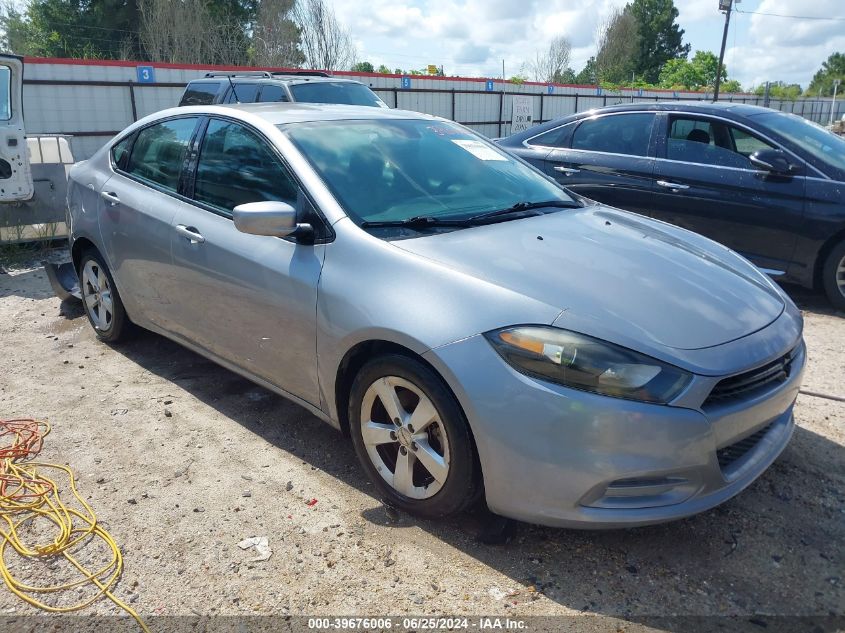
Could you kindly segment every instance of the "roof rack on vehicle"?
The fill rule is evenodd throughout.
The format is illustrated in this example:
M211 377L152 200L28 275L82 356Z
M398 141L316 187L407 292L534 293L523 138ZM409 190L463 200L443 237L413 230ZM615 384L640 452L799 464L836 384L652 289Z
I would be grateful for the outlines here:
M207 72L205 75L206 78L217 77L240 77L238 76L255 77L272 78L272 74L267 71L215 71L213 72Z
M326 77L332 77L329 73L324 71L306 70L290 70L286 71L274 71L271 75L278 76L282 75L289 76L303 76Z

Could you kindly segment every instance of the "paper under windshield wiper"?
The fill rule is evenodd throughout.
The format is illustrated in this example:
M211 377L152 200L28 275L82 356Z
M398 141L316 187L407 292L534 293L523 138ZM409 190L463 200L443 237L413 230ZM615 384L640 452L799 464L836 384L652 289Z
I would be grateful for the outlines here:
M574 200L548 200L550 201L532 202L518 202L510 207L483 213L471 217L466 221L473 222L521 212L536 209L553 207L554 208L581 208L583 205Z
M363 221L360 226L364 228L398 227L419 228L429 227L468 226L467 220L451 220L438 218L434 216L415 216L404 220L382 221Z

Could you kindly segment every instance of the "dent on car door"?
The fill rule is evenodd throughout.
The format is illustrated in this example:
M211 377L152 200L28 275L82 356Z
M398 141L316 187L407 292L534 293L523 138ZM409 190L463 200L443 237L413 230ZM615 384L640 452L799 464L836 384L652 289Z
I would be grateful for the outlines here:
M655 115L651 113L622 113L586 118L576 124L566 147L554 150L546 158L546 170L556 180L576 193L605 204L644 214L648 213L652 202L653 190L652 172L654 167L651 148Z
M220 119L211 119L201 140L196 165L186 191L195 203L182 206L172 220L171 239L175 271L174 296L175 307L174 332L218 357L309 402L318 403L315 347L316 343L315 315L318 284L325 248L322 244L301 244L291 239L246 234L237 231L231 218L232 208L243 203L273 200L287 202L304 212L308 201L289 172L267 141L241 123Z
M788 175L772 174L755 168L747 157L757 150L778 148L750 130L722 120L690 115L671 115L665 118L665 126L658 145L659 157L655 170L656 192L651 216L705 235L739 252L761 267L778 272L787 271L803 219L805 187L804 165L792 157L795 171Z
M100 231L108 260L130 317L142 324L147 322L169 330L172 298L169 283L172 277L172 261L170 251L171 220L182 203L177 197L188 148L200 117L195 116L170 119L146 127L120 141L112 148L111 157L115 172L100 190Z

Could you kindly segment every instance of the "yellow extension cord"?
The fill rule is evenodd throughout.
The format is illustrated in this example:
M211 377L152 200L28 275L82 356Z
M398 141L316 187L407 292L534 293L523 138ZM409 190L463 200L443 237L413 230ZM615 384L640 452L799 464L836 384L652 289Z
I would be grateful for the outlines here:
M97 523L96 515L77 490L73 473L69 468L62 465L29 461L40 452L44 439L50 432L49 423L26 420L0 420L0 514L8 529L0 528L0 574L11 591L30 605L52 613L66 613L82 610L104 595L135 619L143 632L149 633L149 629L135 611L111 592L123 569L123 561L120 549L110 534ZM26 584L16 579L8 568L6 560L7 547L11 547L22 557L45 559L62 556L83 575L80 579L60 585L39 587ZM99 538L111 552L111 560L96 571L90 571L70 553L71 549L87 540ZM81 586L92 582L99 590L91 597L71 606L60 607L47 604L33 595L54 594ZM56 529L52 541L29 545L24 543L20 535L21 528L39 518L51 521ZM62 502L56 482L43 473L50 470L63 471L68 477L70 490L85 512L68 507Z

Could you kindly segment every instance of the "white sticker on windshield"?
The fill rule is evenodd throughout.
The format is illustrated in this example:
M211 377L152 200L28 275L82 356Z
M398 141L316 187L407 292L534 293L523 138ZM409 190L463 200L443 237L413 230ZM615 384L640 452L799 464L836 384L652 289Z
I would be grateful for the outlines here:
M480 141L467 139L453 139L452 142L469 152L479 159L487 161L507 161L506 157L500 154Z

